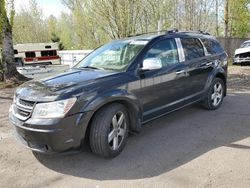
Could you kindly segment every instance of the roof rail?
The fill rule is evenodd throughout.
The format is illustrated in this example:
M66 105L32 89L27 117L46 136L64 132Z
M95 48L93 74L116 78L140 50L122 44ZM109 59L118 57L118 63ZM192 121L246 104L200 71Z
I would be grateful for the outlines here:
M129 35L128 37L132 37L137 36L149 34L160 33L169 32L166 30L161 30L159 31L155 31L142 33Z
M155 31L142 33L138 34L130 35L127 37L132 37L144 35L149 34L159 33L157 34L162 33L168 34L177 33L192 33L197 34L210 35L210 33L199 30L195 31L179 31L178 29L174 28L170 30L165 30Z
M180 33L193 33L197 34L210 35L210 33L199 30L195 31L180 31Z

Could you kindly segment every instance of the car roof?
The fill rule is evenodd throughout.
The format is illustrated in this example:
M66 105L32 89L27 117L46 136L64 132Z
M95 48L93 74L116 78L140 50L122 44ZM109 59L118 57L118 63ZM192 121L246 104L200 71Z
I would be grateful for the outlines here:
M168 32L165 31L164 33L162 32L155 34L143 34L137 35L127 38L123 39L119 39L122 41L127 40L141 40L150 41L156 38L164 37L164 36L168 37L172 38L170 37L176 38L181 37L179 38L186 37L203 38L212 39L216 39L216 38L208 33L206 33L199 31L186 31Z

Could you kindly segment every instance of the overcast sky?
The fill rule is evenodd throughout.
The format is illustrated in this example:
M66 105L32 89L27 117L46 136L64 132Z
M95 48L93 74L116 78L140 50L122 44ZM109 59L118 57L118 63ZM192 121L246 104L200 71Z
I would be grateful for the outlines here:
M66 7L61 3L61 0L36 0L40 8L41 7L43 11L43 12L46 17L50 16L51 14L59 18L61 11L67 12L68 11ZM29 0L15 0L15 7L17 11L23 6L28 6L29 2Z

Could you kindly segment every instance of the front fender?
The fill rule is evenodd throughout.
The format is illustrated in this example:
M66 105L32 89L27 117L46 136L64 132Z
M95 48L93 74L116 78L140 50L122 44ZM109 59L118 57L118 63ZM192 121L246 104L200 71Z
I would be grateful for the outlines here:
M99 95L95 97L90 101L85 106L82 110L84 110L81 112L91 111L95 111L97 110L104 105L110 103L110 102L121 101L125 101L129 103L134 105L139 113L141 113L142 112L141 105L139 100L134 94L130 93L125 90L114 90L112 91L106 92Z
M142 113L142 106L139 100L134 94L122 89L118 89L116 90L108 91L100 94L93 98L85 104L81 110L79 120L80 121L86 112L87 113L92 112L92 116L99 109L103 107L105 105L114 102L120 102L125 105L128 109L128 113L130 114L130 120L131 130L136 132L140 132L141 127Z

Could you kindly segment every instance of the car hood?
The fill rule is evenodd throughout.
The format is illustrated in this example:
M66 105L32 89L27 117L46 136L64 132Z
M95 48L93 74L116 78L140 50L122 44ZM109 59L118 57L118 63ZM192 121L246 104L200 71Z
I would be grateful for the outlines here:
M80 87L85 88L89 85L93 84L94 83L100 82L100 80L104 80L109 77L119 73L111 71L95 70L80 70L72 69L65 73L52 77L40 80L31 81L26 83L22 85L17 89L16 94L19 98L30 101L52 101L56 100L57 97L63 94L68 93L73 90Z
M236 55L244 53L250 52L250 47L245 47L247 48L242 48L236 49L235 54Z

